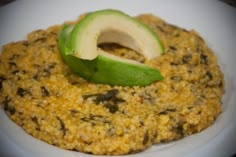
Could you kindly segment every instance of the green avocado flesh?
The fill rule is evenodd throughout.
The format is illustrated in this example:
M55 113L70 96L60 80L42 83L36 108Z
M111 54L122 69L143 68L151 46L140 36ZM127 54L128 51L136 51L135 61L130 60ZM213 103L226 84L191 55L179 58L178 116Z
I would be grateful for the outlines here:
M111 42L126 46L137 51L142 51L144 52L139 52L149 59L159 56L163 51L162 46L158 39L148 27L134 20L127 15L115 10L104 10L91 13L84 18L75 26L65 24L59 34L59 47L62 58L71 69L74 72L85 79L92 82L112 85L129 86L133 86L137 85L142 86L147 85L157 80L162 80L163 78L161 74L158 70L135 61L118 57L108 53L96 46L100 43L107 43ZM121 23L128 21L128 25L130 20L134 23L138 23L139 29L144 29L146 33L146 37L151 37L152 45L156 46L153 50L148 48L148 50L137 44L139 43L134 31L134 35L129 35L125 32L119 31L128 27L120 28L118 31L110 25L106 23L106 21L110 19L110 14L114 14L113 17ZM103 23L105 19L105 24L98 27L99 23ZM140 33L144 39L145 37L145 33ZM118 16L123 18L115 18ZM99 19L100 15L103 17ZM94 32L91 35L90 32ZM122 41L127 41L123 43Z

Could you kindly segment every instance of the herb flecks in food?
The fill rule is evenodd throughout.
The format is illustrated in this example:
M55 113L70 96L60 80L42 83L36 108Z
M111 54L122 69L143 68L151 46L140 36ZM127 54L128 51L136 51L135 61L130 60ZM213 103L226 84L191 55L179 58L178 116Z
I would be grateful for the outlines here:
M115 89L112 89L107 91L103 94L99 93L94 94L84 95L83 97L85 100L89 98L93 98L93 100L96 104L100 104L105 105L103 106L109 110L109 112L114 113L118 111L119 109L118 103L122 103L126 101L118 97L119 90Z

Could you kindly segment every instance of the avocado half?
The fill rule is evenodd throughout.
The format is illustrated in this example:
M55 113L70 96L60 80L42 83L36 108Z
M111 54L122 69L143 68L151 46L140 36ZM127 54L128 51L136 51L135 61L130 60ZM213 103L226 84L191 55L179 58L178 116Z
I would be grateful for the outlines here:
M117 10L101 10L88 14L75 26L65 24L59 34L59 47L61 55L66 63L75 73L91 82L113 85L130 86L138 85L142 86L147 85L157 80L162 80L163 78L159 71L146 65L133 60L125 59L112 55L96 46L100 43L116 43L125 46L134 50L141 54L148 59L151 59L159 56L163 52L163 48L156 34L147 26L133 18Z

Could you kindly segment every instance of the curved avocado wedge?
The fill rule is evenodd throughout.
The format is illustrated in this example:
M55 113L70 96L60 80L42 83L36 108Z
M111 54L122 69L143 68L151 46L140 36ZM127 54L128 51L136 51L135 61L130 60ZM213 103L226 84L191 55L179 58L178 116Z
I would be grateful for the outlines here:
M136 19L120 11L107 9L108 10L101 10L90 13L83 18L75 27L72 31L68 43L68 51L65 53L68 54L73 55L79 58L91 60L97 57L99 53L97 50L97 45L100 43L116 43L134 50L139 53L143 55L147 59L151 59L159 56L163 51L163 47L159 40L154 31L144 24L140 22Z
M62 29L59 34L59 46L60 52L63 58L66 63L75 73L91 82L106 84L112 85L129 86L139 85L142 86L147 85L157 80L162 80L163 78L158 70L145 65L135 61L127 59L123 59L119 57L110 54L100 49L96 48L97 56L93 59L87 60L89 59L82 59L75 56L68 52L71 52L70 43L74 33L73 33L77 26L65 25ZM90 54L90 51L86 50L84 51ZM92 46L87 45L88 47Z

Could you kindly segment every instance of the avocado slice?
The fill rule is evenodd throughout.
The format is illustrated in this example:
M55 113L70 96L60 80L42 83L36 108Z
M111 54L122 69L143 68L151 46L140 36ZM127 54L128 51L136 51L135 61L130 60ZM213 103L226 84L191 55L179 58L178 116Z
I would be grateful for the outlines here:
M69 25L65 25L59 33L59 46L60 52L64 60L73 71L80 76L92 82L112 85L131 86L138 85L142 86L147 85L157 80L162 80L163 78L158 70L135 61L118 57L110 54L98 48L97 43L114 42L131 48L141 53L149 59L159 56L164 51L156 35L148 27L125 14L121 12L112 10L103 10L89 14L75 26ZM105 21L115 18L119 22L114 25L131 20L131 26L133 22L141 29L145 29L147 34L145 37L145 33L140 33L140 36L136 36L123 31L126 27L117 29ZM155 48L142 48L147 46L145 45L138 45L146 40L139 42L136 37L145 38L151 38L151 46L153 43ZM106 23L102 26L97 26L101 23ZM115 15L111 16L113 12ZM98 17L102 16L102 18ZM122 16L122 18L118 17Z
M79 58L84 59L92 60L98 56L97 45L100 43L116 43L121 45L132 49L141 54L148 59L151 59L159 56L163 51L163 47L154 31L144 24L140 22L136 19L120 11L116 10L107 9L105 10L101 10L90 13L76 25L72 32L67 45L69 49L66 53L67 54L73 55Z

